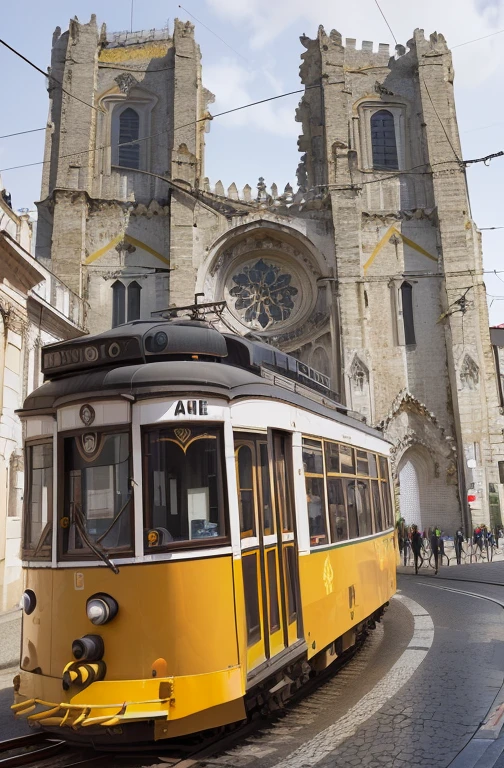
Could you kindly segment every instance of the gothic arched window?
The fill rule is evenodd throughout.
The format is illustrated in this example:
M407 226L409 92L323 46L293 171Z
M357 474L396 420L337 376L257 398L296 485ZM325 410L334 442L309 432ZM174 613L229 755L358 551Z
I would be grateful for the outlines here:
M387 110L380 110L371 115L371 135L373 167L389 170L395 170L399 169L395 127L393 114Z
M119 142L118 165L122 167L138 169L140 165L140 144L138 144L140 120L138 112L129 107L119 115ZM133 142L135 140L137 143L128 144L127 142Z
M140 319L140 295L141 287L135 280L129 284L128 289L127 314L128 322Z
M112 285L113 298L112 317L112 327L115 327L125 322L125 298L126 290L124 284L119 281L115 281Z
M403 319L405 344L408 345L413 345L416 343L415 336L414 322L413 303L413 299L412 295L413 291L412 285L408 282L404 282L401 286L401 295Z

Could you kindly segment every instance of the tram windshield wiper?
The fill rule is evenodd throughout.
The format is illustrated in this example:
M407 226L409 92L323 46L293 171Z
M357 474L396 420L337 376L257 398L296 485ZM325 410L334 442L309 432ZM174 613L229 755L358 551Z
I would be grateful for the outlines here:
M116 575L119 574L119 570L107 554L97 542L93 542L86 531L86 521L79 504L74 504L74 518L76 527L80 537L90 550L110 568ZM116 517L117 519L122 510ZM113 522L109 528L112 528Z

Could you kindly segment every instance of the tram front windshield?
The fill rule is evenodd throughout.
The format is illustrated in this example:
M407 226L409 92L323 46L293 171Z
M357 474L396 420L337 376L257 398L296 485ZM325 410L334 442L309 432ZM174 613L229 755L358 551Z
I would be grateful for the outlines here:
M99 549L131 551L132 546L132 527L131 523L132 497L130 481L130 442L128 433L110 433L88 432L64 439L65 490L63 515L60 525L63 532L63 555L90 553L96 545Z
M170 547L195 544L208 540L209 544L226 535L223 496L221 431L215 428L197 427L190 424L173 428L147 430L144 436L144 521L146 536L146 550L151 552L153 547L166 546Z

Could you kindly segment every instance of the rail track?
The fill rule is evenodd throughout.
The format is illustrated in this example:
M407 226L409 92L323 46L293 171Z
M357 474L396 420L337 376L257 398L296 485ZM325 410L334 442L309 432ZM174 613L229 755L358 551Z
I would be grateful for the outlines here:
M370 629L374 628L374 619L358 636L355 644L322 671L312 670L309 678L305 673L302 685L299 680L293 681L294 685L283 689L269 697L266 690L259 691L253 699L253 703L248 712L248 719L238 724L191 736L184 739L141 745L115 746L106 750L96 750L60 739L52 733L37 731L31 734L0 742L0 768L15 768L22 765L28 768L91 768L138 768L146 765L146 760L152 760L151 765L169 765L173 768L188 768L213 755L224 752L263 727L282 717L288 707L294 706L341 670L360 650ZM376 621L380 621L382 612L376 611Z

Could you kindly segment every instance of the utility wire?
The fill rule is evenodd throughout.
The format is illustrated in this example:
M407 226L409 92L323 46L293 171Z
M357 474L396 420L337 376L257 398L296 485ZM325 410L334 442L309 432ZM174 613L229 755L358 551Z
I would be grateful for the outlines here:
M20 58L45 77L56 83L61 89L63 93L96 111L104 112L103 110L92 105L76 96L67 90L59 80L47 72L45 72L22 54L0 38L0 43Z
M378 2L378 0L375 0L376 5L378 8L390 32L393 38L396 45L397 45L397 40L387 19Z
M322 87L318 85L309 86L286 93L264 99L234 108L212 115L208 115L191 122L183 124L174 128L174 132L183 128L191 126L203 121L212 120L216 118L255 106L292 95L305 92L305 90ZM113 145L114 147L130 146L159 136L168 133L170 129L167 128L154 134L134 140ZM58 160L79 156L106 149L111 148L112 144L102 145L102 146L63 155L59 156ZM0 173L12 170L48 164L52 160L45 160L28 164L24 164L7 168L0 169Z
M171 66L154 70L141 69L115 65L104 62L99 62L98 66L106 69L121 70L119 71L144 73L148 71L150 74L172 70L175 67ZM68 95L80 101L76 96L66 91L58 80L52 76L37 67L31 62L0 39L0 42L44 75L52 79L61 86L63 91ZM485 36L450 47L452 49L461 47L498 34L504 33L503 29ZM0 139L7 138L14 136L45 130L45 126L42 128L33 129L10 134L4 136L0 136ZM473 129L463 132L465 133L495 126L503 123L496 123L494 124ZM179 6L195 19L199 23L205 26L187 11L183 6ZM82 103L94 109L98 109L97 108L82 101ZM382 15L386 19L377 1L375 0ZM387 23L395 41L396 39L387 21ZM16 166L16 168L21 167L30 167L28 166ZM289 94L284 94L277 97L278 98ZM221 41L229 47L224 40ZM212 30L206 27L213 34ZM236 53L240 54L231 48Z
M40 131L46 130L46 127L42 127L40 128L34 129L17 132L1 136L0 135L0 139L3 139L17 136Z
M428 97L430 101L437 118L442 128L446 138L452 150L455 157L460 164L462 161L458 156L454 148L445 126L438 113L425 80L419 73L419 77L420 76L427 93Z
M178 8L179 7L199 24L203 27L218 39L228 48L235 54L245 61L249 64L249 60L247 59L240 53L230 46L227 42L211 29L197 18L183 6L179 4Z
M504 33L504 29L503 29L475 39L467 41L457 45L451 46L451 50L482 40L486 39L490 37Z

